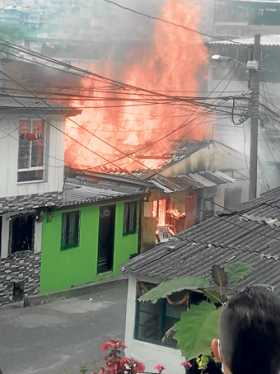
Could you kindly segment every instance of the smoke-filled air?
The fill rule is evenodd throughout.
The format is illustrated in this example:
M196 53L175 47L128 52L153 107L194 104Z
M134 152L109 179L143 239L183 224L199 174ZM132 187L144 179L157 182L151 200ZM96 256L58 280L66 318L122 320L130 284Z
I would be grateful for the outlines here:
M186 107L178 104L150 104L146 96L142 101L140 94L136 95L128 90L124 92L120 102L120 93L116 94L112 86L111 90L97 85L96 80L89 77L83 80L82 84L84 91L105 99L102 105L95 105L92 100L88 101L79 99L72 102L73 107L87 107L74 119L80 126L76 125L71 119L66 121L66 131L69 135L88 147L88 149L80 147L79 143L72 141L70 137L66 139L65 161L67 165L77 169L87 169L99 171L117 171L119 167L130 172L141 169L160 167L178 144L187 140L201 140L207 137L207 116L198 113L198 108L190 106ZM199 34L177 28L158 22L154 27L150 42L145 49L136 54L137 58L127 60L121 68L121 80L132 85L171 95L198 95L201 85L206 78L207 56L207 51L202 38ZM194 29L199 28L201 20L201 10L196 2L179 0L166 0L160 12L161 17ZM114 64L104 61L104 69L100 72L108 77L114 76ZM91 71L95 71L95 66L91 66Z

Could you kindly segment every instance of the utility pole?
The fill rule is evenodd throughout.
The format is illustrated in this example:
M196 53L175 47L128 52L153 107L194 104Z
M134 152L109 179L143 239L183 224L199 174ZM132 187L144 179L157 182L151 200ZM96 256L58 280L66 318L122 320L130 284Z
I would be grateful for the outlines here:
M254 45L251 51L251 61L248 61L247 66L249 70L249 88L251 91L251 98L249 104L249 114L251 119L250 136L250 152L249 193L249 200L253 199L257 197L258 173L258 143L259 121L259 107L260 85L260 75L261 45L261 38L259 34L255 36Z

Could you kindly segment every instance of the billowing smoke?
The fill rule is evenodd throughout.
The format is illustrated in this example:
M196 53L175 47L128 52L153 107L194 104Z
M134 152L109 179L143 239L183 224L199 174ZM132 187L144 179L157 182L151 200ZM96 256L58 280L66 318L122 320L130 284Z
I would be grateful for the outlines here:
M71 136L94 151L95 155L75 142L67 139L66 144L66 163L70 166L83 169L111 170L113 165L103 160L116 160L125 153L136 153L131 158L124 157L116 164L123 169L132 171L139 168L140 160L143 167L156 168L162 165L166 156L173 151L177 143L186 140L201 140L207 136L207 117L194 114L196 109L191 107L187 110L175 105L146 105L131 107L131 101L128 93L127 101L122 102L122 107L113 108L108 106L114 106L114 98L112 92L104 96L103 109L89 108L83 110L81 115L74 120L90 131L83 130L68 120L66 129ZM122 66L118 71L118 76L124 81L137 86L168 93L178 92L193 95L198 95L201 82L206 79L207 53L203 38L199 34L177 28L161 23L153 23L148 25L152 31L147 37L147 43L127 52L123 58ZM201 9L197 1L189 0L166 0L161 2L160 16L193 29L199 29L201 21ZM116 72L116 60L103 58L103 73L108 76L114 76ZM190 120L190 124L157 143L157 139L178 127L184 120ZM85 79L83 83L85 88L96 91L93 80ZM77 100L71 104L78 107L91 106L89 102ZM96 71L101 68L92 64L91 69ZM141 18L142 30L147 21ZM116 30L115 23L111 17L112 29ZM135 36L132 31L135 27L131 27L130 35ZM129 19L134 18L130 15L125 15ZM97 136L89 136L89 132ZM97 155L103 155L103 159Z

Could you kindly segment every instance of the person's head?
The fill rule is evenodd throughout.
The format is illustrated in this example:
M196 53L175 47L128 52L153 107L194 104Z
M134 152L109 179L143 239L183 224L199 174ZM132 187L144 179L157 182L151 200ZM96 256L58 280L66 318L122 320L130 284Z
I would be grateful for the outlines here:
M220 321L220 339L213 339L212 344L212 350L215 357L223 363L225 374L278 374L280 371L280 302L272 292L265 288L256 286L248 288L232 297L223 309Z

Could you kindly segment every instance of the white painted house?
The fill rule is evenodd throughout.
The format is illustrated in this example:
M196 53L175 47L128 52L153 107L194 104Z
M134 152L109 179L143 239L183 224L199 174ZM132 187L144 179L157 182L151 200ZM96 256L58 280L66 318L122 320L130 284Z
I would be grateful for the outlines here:
M184 374L185 370L182 364L185 360L180 351L173 347L169 347L161 344L160 338L158 336L154 339L147 338L146 332L142 333L136 328L139 323L139 319L144 318L139 315L139 311L137 303L137 299L139 296L137 293L137 283L140 279L131 275L129 276L127 302L126 317L125 342L127 349L127 355L136 359L144 363L145 365L145 371L150 372L156 372L155 366L160 363L165 367L165 373L170 374ZM158 308L151 305L143 305L142 308L147 308L143 312L143 317L149 313L149 308L156 313L158 312ZM150 328L151 333L154 329L155 326Z
M16 108L7 108L4 112L1 108L1 113L6 113L0 120L0 178L1 182L0 187L0 198L4 197L35 194L58 191L62 191L64 178L64 174L63 170L64 164L64 136L63 132L64 124L64 116L55 112L47 114L41 111L41 112Z
M0 305L17 298L21 291L20 284L25 283L24 287L30 295L37 292L39 282L39 278L42 226L40 218L36 210L48 204L51 198L63 190L64 180L64 127L65 117L76 114L72 108L41 102L34 98L26 99L16 99L10 96L1 100L0 107L0 236Z

